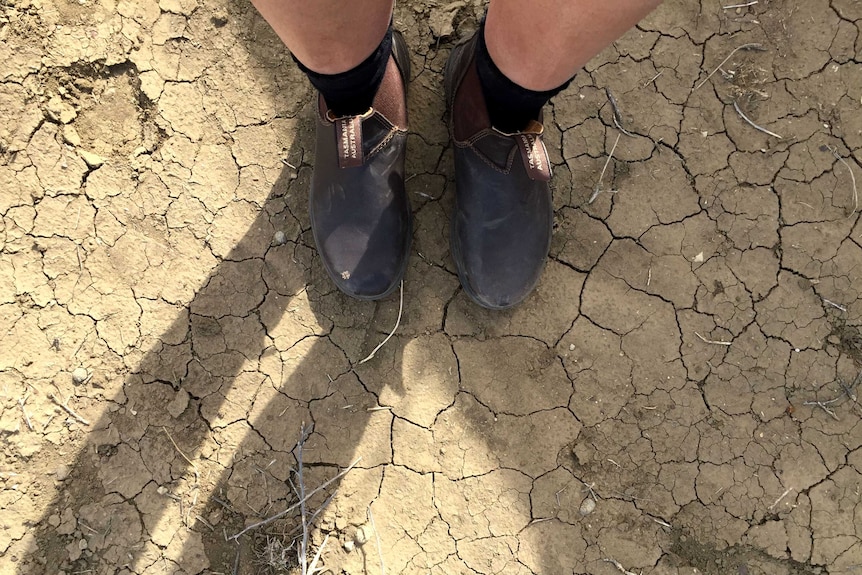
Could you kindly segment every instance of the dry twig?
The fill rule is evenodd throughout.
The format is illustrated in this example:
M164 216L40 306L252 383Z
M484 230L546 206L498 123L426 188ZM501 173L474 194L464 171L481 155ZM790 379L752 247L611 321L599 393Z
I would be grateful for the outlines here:
M833 307L845 313L847 312L847 308L846 307L831 301L825 298L822 298L822 299L824 303Z
M862 381L862 371L861 371L850 385L845 384L842 380L839 379L839 383L844 391L853 402L857 402L857 396L854 390Z
M609 88L605 87L605 91L612 108L612 112L613 120L617 128L624 134L630 137L635 137L635 134L628 131L622 127L622 117L617 104L616 100L612 94Z
M777 506L790 492L794 490L794 488L793 487L788 487L773 503L773 504L768 507L768 510L771 510Z
M313 557L309 560L309 549L310 529L321 512L326 508L337 492L333 492L315 512L309 515L307 503L312 496L343 475L358 463L358 459L347 469L311 492L307 492L304 479L304 444L312 430L303 423L301 427L301 432L294 451L297 467L294 473L296 482L288 476L288 481L298 500L296 504L277 514L249 527L225 540L236 540L244 533L250 530L267 524L285 515L298 507L300 511L300 525L287 534L282 533L277 537L267 537L267 545L264 551L263 562L277 569L286 570L295 545L296 560L302 575L315 575L325 570L317 566L325 546L331 535L326 535ZM288 546L282 542L288 540L292 541Z
M308 493L303 501L298 502L290 506L284 510L272 516L257 523L248 526L239 532L227 538L231 540L237 541L239 537L252 530L271 523L277 520L298 508L302 504L306 502L312 497L351 471L360 461L361 457L355 460L347 467L332 478L328 480L318 487Z
M837 401L843 397L843 393L842 396L840 396L831 400L823 401L808 401L803 403L803 405L810 406L815 406L819 407L828 414L836 421L840 421L836 413L827 406Z
M595 482L589 484L584 481L579 479L584 486L588 492L588 496L597 502L599 497L595 491Z
M544 517L542 518L536 518L530 521L531 522L527 526L531 526L536 524L545 522L550 521L556 518L557 517Z
M838 382L840 386L844 392L853 402L857 402L857 396L849 386L845 384L843 380L839 379Z
M393 336L399 327L403 310L403 279L400 284L400 294L399 311L395 325L387 337L379 344L372 351L369 355L360 361L356 365L360 365L374 358L377 351L379 351Z
M854 405L860 412L862 415L862 410L859 405L857 394L854 390L862 381L862 370L849 386L840 377L837 381L839 385L842 389L844 394L852 401Z
M643 85L644 88L651 83L653 83L656 79L662 75L663 71L659 71L659 72L644 84Z
M337 494L339 490L335 489L321 505L308 519L307 524L311 527L315 522L320 513L324 511L328 506ZM287 533L286 538L288 539L292 539L301 532L302 527L301 524Z
M26 400L29 396L29 392L24 398L19 398L18 402L20 406L26 423L30 431L34 431L34 429L30 418L25 408L25 404Z
M566 485L563 487L555 492L555 496L557 511L558 514L559 510L562 506L560 499L560 494L566 489L568 485Z
M372 528L375 534L377 550L380 563L381 571L381 575L386 575L386 570L384 560L382 553L382 548L380 536L375 524L372 511L370 504L367 508L367 515Z
M299 500L302 535L297 549L298 557L302 575L308 575L308 563L307 554L309 534L306 503L307 501L305 495L303 454L304 442L308 436L308 430L303 422L301 429L300 437L297 443L295 451L297 466L297 482L299 486L298 490L291 479L290 483Z
M692 92L698 89L704 84L738 51L743 50L752 50L765 51L761 43L748 43L740 46L733 50L713 71L692 90Z
M163 430L177 451L193 469L195 476L195 484L199 484L199 472L197 467L182 451L167 430L165 426L163 426Z
M858 209L858 195L857 186L854 173L849 163L838 154L837 150L829 146L823 146L831 152L836 159L843 163L850 173L853 191L854 207L850 214L851 217Z
M601 183L606 170L613 156L614 152L621 137L619 133L614 144L607 158L602 170L598 181L596 185L593 193L589 199L587 203L591 205L602 191L601 187Z
M738 115L747 123L759 131L780 139L783 137L763 127L758 125L751 120L743 113L738 104L736 100L733 101L733 106Z
M732 342L728 342L717 340L712 340L708 339L701 335L697 332L694 332L695 335L705 343L719 345L728 346L732 345Z
M723 10L742 8L747 7L758 4L759 0L753 0L748 2L740 4L734 4L725 6L721 6Z
M325 536L323 541L309 564L309 573L313 575L319 572L323 571L323 569L317 567L317 564L324 549L330 537L329 532Z
M76 413L72 408L68 406L68 399L66 403L62 403L58 400L54 394L50 393L49 392L48 397L50 399L58 406L68 413L68 414L79 422L85 425L91 425L88 421Z
M214 531L214 526L205 519L200 515L198 514L194 514L195 519L197 520L207 527L211 532Z
M234 563L232 574L234 575L238 575L239 571L240 562L241 554L241 547L237 545L237 550Z
M610 558L603 558L604 562L610 563L616 567L619 571L625 575L637 575L636 573L626 570L621 563L614 559Z

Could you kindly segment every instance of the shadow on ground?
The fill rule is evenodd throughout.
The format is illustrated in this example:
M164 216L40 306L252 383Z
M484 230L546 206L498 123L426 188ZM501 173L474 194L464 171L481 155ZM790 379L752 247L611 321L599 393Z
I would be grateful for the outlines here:
M295 501L289 483L297 479L293 452L303 424L312 431L304 444L306 488L311 488L361 456L347 489L322 516L327 528L349 538L384 481L398 481L401 473L415 474L401 485L421 492L378 505L381 523L404 521L405 529L381 524L381 534L400 538L411 531L411 505L420 506L441 493L428 474L411 473L409 463L395 464L393 427L434 426L443 410L458 405L467 419L450 432L479 439L495 416L470 396L456 398L461 374L452 342L434 324L459 290L448 262L436 264L416 252L407 277L405 325L369 363L358 365L396 320L398 295L379 303L354 302L336 291L325 275L315 253L305 211L313 154L313 122L308 104L286 158L301 158L301 164L284 168L248 230L202 284L189 304L144 356L92 429L84 448L75 455L58 497L48 506L36 532L36 548L19 562L18 572L101 572L111 566L121 573L224 571L237 564L239 573L258 573L267 543L279 535L270 527L240 539L240 546L225 537ZM447 158L436 175L425 173L409 189L419 198L418 228L445 228L445 210L427 201L429 191L439 200L452 176ZM498 436L463 449L461 471L474 467L468 459L494 460L481 451L509 448ZM530 519L524 500L530 489L519 472L514 472L518 503ZM433 111L424 110L417 123L443 117L439 98ZM260 52L254 38L242 35L252 58ZM436 510L428 520L438 532L445 519ZM277 74L285 70L260 61L256 67ZM83 539L69 542L72 532L83 532ZM404 541L387 540L387 546L404 547ZM234 4L231 13L242 13L247 7ZM477 311L493 326L495 316ZM512 322L512 313L501 315L503 324ZM399 449L417 449L400 439ZM390 515L394 510L405 514L404 520ZM298 520L293 514L279 528ZM421 568L406 561L402 569ZM446 252L435 245L438 260ZM377 564L373 554L362 559Z

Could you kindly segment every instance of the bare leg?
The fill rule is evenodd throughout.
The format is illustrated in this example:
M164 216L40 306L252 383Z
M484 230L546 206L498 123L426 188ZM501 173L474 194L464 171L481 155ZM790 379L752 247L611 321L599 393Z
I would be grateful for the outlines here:
M502 73L515 83L530 90L543 91L555 88L569 79L593 57L627 31L659 4L661 0L492 0L486 18L485 38L490 56Z
M321 74L336 74L352 69L363 61L377 48L389 25L395 0L251 0L253 4L297 59L310 69Z

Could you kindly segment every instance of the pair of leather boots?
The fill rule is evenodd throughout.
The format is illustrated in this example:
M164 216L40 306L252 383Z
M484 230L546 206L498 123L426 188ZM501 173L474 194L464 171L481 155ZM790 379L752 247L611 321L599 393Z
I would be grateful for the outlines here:
M454 48L446 66L445 79L450 132L454 147L456 198L451 227L451 251L464 291L481 306L493 309L506 309L524 300L537 284L549 251L553 218L548 155L541 138L542 124L533 121L524 131L508 135L492 128L475 64L477 34L469 41ZM408 51L402 36L396 32L393 36L393 53L371 108L363 116L334 117L321 96L318 101L316 156L310 195L310 218L315 241L326 271L340 290L357 299L374 300L385 297L397 288L405 270L412 237L411 207L405 191L404 172L407 131L406 84L410 76Z

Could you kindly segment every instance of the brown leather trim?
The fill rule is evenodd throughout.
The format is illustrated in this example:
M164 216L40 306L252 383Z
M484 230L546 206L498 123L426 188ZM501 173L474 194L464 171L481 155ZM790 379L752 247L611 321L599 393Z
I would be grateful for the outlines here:
M391 57L379 89L373 101L373 108L393 125L406 131L408 122L406 100L406 86L394 57Z
M474 62L473 48L476 43L472 42L461 48L459 65L467 61L464 71L459 74L459 81L455 88L453 101L451 106L452 136L454 140L464 142L469 140L476 134L491 127L485 100Z
M448 83L447 92L447 108L450 113L450 127L454 134L454 128L452 125L454 121L454 110L456 97L465 75L473 61L473 57L478 39L477 32L467 40L457 45L452 49L452 53L446 69L446 79Z
M327 105L324 98L323 98L322 94L318 93L317 104L318 119L325 124L329 123L327 116L329 112Z

